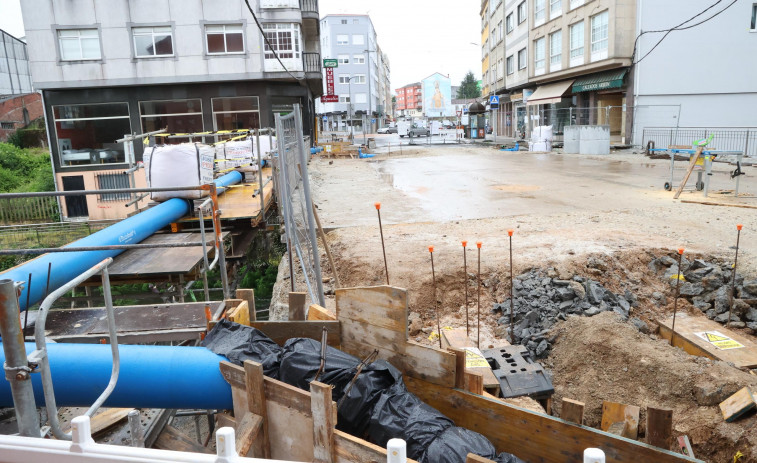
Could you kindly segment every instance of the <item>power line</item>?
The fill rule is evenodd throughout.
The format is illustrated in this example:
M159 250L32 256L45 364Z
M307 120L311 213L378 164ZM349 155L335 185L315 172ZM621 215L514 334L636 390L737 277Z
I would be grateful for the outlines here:
M261 25L250 4L248 0L244 0L246 5L262 35L265 42L269 49L287 74L297 81L301 81L305 79L299 78L295 76L289 71L281 60L276 51L268 39L264 30ZM301 36L300 41L301 45L303 42Z

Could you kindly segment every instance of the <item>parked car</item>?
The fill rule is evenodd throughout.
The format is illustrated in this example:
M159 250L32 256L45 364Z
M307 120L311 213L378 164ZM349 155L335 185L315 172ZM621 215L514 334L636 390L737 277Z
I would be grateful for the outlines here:
M379 129L378 129L377 133L382 134L389 134L398 133L398 131L397 127L383 127Z
M423 127L414 127L408 130L408 136L411 137L417 137L424 136L429 137L430 133L428 129Z

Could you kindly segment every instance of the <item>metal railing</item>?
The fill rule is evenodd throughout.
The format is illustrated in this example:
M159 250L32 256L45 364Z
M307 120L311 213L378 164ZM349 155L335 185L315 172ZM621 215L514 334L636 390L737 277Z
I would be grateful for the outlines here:
M715 150L738 151L742 152L747 156L757 156L757 128L706 128L684 127L644 127L642 134L642 146L646 147L651 140L657 148L666 148L671 145L684 146L692 146L693 140L701 140L713 135L713 140L708 147Z
M318 4L318 0L300 0L300 8L303 13L314 13L317 15L319 12Z
M105 221L73 222L62 222L44 223L32 225L18 225L0 226L0 249L30 248L37 247L58 247L87 236L111 225L117 221Z
M306 52L303 55L303 60L304 68L305 72L317 73L321 74L321 64L320 53Z

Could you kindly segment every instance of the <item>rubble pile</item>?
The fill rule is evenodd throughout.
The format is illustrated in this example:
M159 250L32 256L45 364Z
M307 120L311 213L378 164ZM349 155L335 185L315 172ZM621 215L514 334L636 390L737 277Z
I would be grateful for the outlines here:
M707 262L701 259L690 261L683 256L681 264L680 295L705 314L708 318L720 323L725 323L728 318L733 275L732 264L724 262ZM742 275L736 273L735 287L730 327L735 328L750 328L757 333L757 279L746 281ZM653 260L649 264L650 269L669 282L673 295L679 276L678 260L669 256L663 256ZM656 294L654 298L661 302L665 300L664 296Z
M547 356L554 340L549 330L559 321L567 319L567 315L591 316L610 311L619 314L623 320L628 320L631 308L639 305L636 296L628 290L622 295L613 293L597 281L577 275L568 280L548 277L545 272L539 269L533 269L528 272L515 277L513 282L514 332L514 342L526 346L534 358L543 358ZM500 303L495 303L492 310L500 316L496 332L499 337L510 340L510 298ZM640 319L634 317L631 321L640 331L649 332L648 326Z

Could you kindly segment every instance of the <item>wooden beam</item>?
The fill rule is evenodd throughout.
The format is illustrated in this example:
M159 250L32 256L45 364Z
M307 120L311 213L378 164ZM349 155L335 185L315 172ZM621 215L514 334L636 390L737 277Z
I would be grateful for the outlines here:
M261 364L247 360L244 363L244 371L246 378L246 392L249 411L261 417L262 421L262 438L255 444L254 457L270 459L271 455L268 426L266 399L263 368Z
M258 440L258 437L262 429L263 418L259 415L249 412L242 417L239 425L236 430L236 450L239 456L247 456L251 449L253 444Z
M754 398L749 387L744 387L719 404L720 409L723 417L726 422L732 422L742 415L756 406Z
M583 425L583 420L585 404L581 402L566 398L562 398L562 406L560 416L563 420L581 425Z
M305 305L307 294L304 292L289 292L289 321L305 321Z
M100 412L93 416L90 422L91 430L91 434L94 435L109 428L127 417L129 412L134 408L107 408L100 411ZM70 424L63 428L63 432L69 432L70 430Z
M249 303L245 300L235 307L228 310L226 316L229 321L237 323L248 326L250 325L250 310L248 304Z
M638 438L638 427L640 408L636 406L607 401L603 401L602 412L601 429L607 432L614 424L621 424L620 429L622 437L626 437L634 440Z
M164 429L160 434L153 446L155 448L165 450L199 453L207 454L212 453L210 450L204 447L199 443L191 439L177 429L172 426L168 425Z
M311 402L311 408L313 420L314 463L334 463L334 432L336 423L332 411L333 404L332 397L332 390L331 386L316 381L310 382Z
M663 409L647 407L647 424L646 428L647 442L651 445L668 450L671 448L673 427L673 411L669 409Z
M316 304L310 304L308 311L307 320L336 321L336 315L327 309Z
M486 458L470 453L469 453L466 458L466 463L495 463L495 462Z
M465 390L471 393L475 394L482 395L484 391L483 384L483 374L480 372L469 371L465 371Z
M703 150L702 146L697 147L694 155L691 159L682 181L677 190L674 196L674 199L678 199L690 177Z
M368 442L338 430L334 430L335 454L335 463L386 463L387 459L387 454L386 449L377 445ZM418 463L408 458L406 463Z
M465 389L465 385L466 375L465 369L466 353L463 349L451 347L447 349L455 355L455 388L461 389Z
M242 299L248 302L249 318L250 321L256 321L256 314L254 290L252 289L237 289L235 294L238 299Z
M250 322L251 326L261 331L278 344L282 345L291 338L302 337L308 338L320 341L322 336L322 329L326 328L328 333L327 340L327 344L335 347L339 347L341 343L341 324L337 321L284 321L280 322L272 321L267 321L263 322Z

